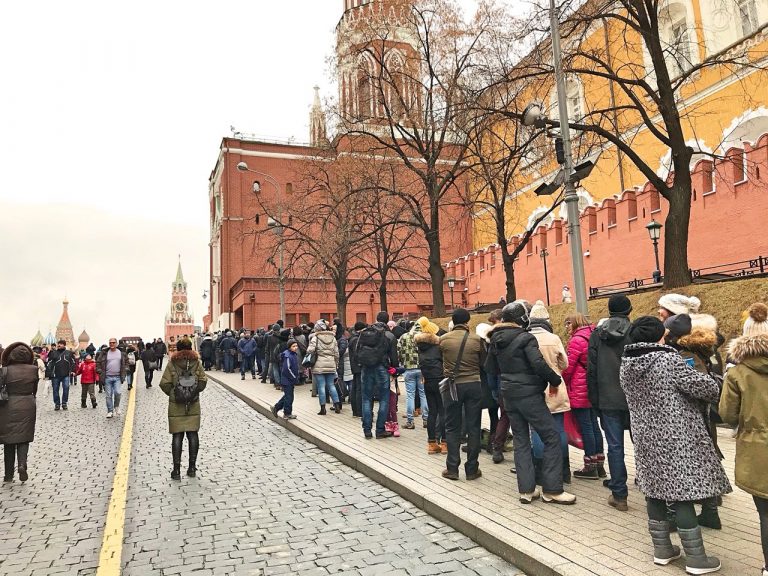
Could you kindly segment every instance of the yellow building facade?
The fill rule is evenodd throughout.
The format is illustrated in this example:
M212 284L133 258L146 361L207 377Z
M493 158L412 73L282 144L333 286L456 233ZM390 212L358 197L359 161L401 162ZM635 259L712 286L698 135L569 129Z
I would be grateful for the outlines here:
M724 156L730 148L743 148L745 142L754 144L768 130L768 0L668 0L659 10L659 36L673 84L680 80L676 95L686 142L695 152L690 165L710 155ZM563 44L570 123L599 123L619 134L656 174L666 178L671 166L669 148L649 129L648 121L663 133L664 127L652 98L643 90L590 73L578 73L596 68L584 54L593 54L607 62L625 78L638 79L656 88L654 69L640 35L617 20L599 18L587 27L572 29L563 25ZM588 159L595 163L595 169L579 188L581 208L644 186L648 180L632 161L611 144L576 130L572 135L574 163ZM542 136L520 164L514 195L507 213L507 234L511 236L524 231L552 202L552 198L535 196L532 191L543 182L551 181L558 170L552 140ZM515 70L523 80L517 80L516 95L510 105L518 114L530 102L540 103L550 118L557 119L557 103L553 77L526 74L525 66L551 64L551 49L548 44L537 47ZM474 218L474 246L478 248L495 243L495 225L489 213L479 212ZM645 122L639 111L632 108L633 103L644 102L648 118ZM594 3L588 1L576 15L588 14ZM542 223L566 214L563 206ZM474 186L479 190L483 183L475 181Z

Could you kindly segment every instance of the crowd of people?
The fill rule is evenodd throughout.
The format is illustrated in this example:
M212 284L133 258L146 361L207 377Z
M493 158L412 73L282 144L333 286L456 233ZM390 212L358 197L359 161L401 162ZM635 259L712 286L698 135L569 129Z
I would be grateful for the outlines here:
M320 405L318 415L327 416L326 404L337 414L349 402L353 416L361 418L363 437L383 439L401 435L397 398L405 393L402 429L415 429L419 418L427 432L427 454L445 454L444 478L457 481L463 454L466 480L480 479L481 415L487 409L491 424L486 447L496 464L503 462L509 431L513 437L514 469L521 503L575 504L577 498L563 489L574 480L601 481L610 492L606 504L623 513L629 510L625 442L627 430L634 445L637 489L644 494L655 563L663 566L683 556L679 547L672 545L670 533L678 532L685 554L686 570L693 575L719 571L721 561L706 554L700 527L722 529L718 508L731 489L717 441L717 424L737 426L736 484L753 495L760 519L765 560L768 565L768 433L768 307L756 303L744 314L743 335L726 346L714 316L700 312L700 300L678 294L661 296L657 315L632 318L631 300L619 294L608 299L609 316L594 324L582 314L571 314L564 321L565 342L558 336L543 302L514 301L495 311L472 331L468 310L456 309L446 332L428 319L391 321L383 311L370 326L360 322L347 329L336 319L288 328L280 320L268 329L203 335L200 350L205 369L219 369L271 383L284 393L271 412L292 420L295 387L309 382ZM583 467L570 470L569 444L583 450Z
M623 513L629 509L625 443L628 430L634 446L637 489L645 496L654 563L665 566L683 555L680 547L672 544L671 532L679 533L688 574L706 574L721 569L719 559L706 555L701 528L723 529L718 509L731 489L717 441L717 425L736 426L736 485L752 495L760 518L762 548L768 565L768 323L768 307L760 302L750 307L742 317L743 334L726 346L714 316L700 312L700 300L675 293L661 296L657 315L632 318L632 303L625 295L613 295L608 302L609 316L594 324L582 314L573 313L564 320L565 343L557 334L545 304L516 300L493 312L471 331L469 311L456 308L446 331L425 317L395 322L383 311L370 326L360 321L348 329L337 319L287 328L281 319L267 329L230 331L176 340L159 386L169 399L168 418L172 442L172 479L179 480L184 436L189 444L188 476L195 477L201 412L199 397L207 382L206 372L215 369L270 383L283 394L271 409L274 416L295 419L293 407L296 386L308 385L319 404L318 417L341 413L345 403L360 420L365 439L400 437L399 394L405 393L404 430L416 429L419 419L426 430L427 455L445 455L444 479L459 480L462 452L466 480L480 479L481 423L484 409L491 420L486 445L494 464L500 464L511 432L519 501L574 505L577 498L564 489L575 480L601 481L610 493L606 504ZM12 481L16 467L21 481L28 479L27 455L34 436L38 382L50 379L55 410L67 410L69 389L80 377L82 408L98 406L95 386L104 394L108 419L119 414L121 385L131 386L138 361L143 363L147 389L169 350L161 340L133 345L113 338L104 346L73 353L60 341L54 350L34 349L19 341L0 351L0 442L4 443L5 481ZM583 449L583 467L570 471L570 445Z

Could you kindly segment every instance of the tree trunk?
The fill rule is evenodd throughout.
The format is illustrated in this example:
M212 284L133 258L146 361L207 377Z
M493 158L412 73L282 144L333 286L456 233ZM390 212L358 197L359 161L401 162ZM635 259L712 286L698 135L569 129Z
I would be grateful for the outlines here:
M428 259L429 265L428 269L432 286L433 311L434 317L442 317L446 314L444 295L444 288L443 284L445 275L441 260L441 251L439 234L435 231L430 231L427 235L427 240L429 248L429 252Z
M335 297L337 309L337 314L343 326L347 326L346 322L346 318L347 306L348 298L346 292L346 281L340 286L336 284Z
M691 196L691 186L690 175L687 179L684 174L675 174L675 181L666 197L669 204L669 212L665 221L664 234L664 280L663 285L665 289L676 288L692 284L687 254L689 231Z
M381 274L379 290L380 306L380 310L383 311L388 312L387 291L387 278L386 274Z
M507 303L512 302L517 299L516 292L515 274L514 267L514 260L510 254L509 256L506 247L502 247L502 262L505 274L505 284L506 288L505 299Z

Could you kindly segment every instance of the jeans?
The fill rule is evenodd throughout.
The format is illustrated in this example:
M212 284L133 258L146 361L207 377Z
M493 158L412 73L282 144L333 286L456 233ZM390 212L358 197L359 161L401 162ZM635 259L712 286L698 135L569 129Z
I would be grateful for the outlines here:
M371 367L364 367L362 371L362 426L365 433L370 433L372 426L372 405L375 392L379 398L379 402L376 423L376 434L383 434L385 431L385 424L388 414L389 392L389 375L386 368L382 365Z
M164 355L158 355L157 358L158 366L158 370L162 370L163 364Z
M759 515L760 521L762 550L764 555L764 566L768 567L768 499L764 499L757 496L752 496Z
M154 370L149 369L145 369L145 383L148 387L152 385Z
M520 493L532 493L537 485L530 437L530 428L537 432L544 444L542 471L542 488L545 493L558 494L563 493L562 452L560 444L560 435L556 428L555 421L546 404L543 393L521 398L511 397L502 384L502 393L505 409L510 419L514 441L514 458L517 474L518 489Z
M326 391L330 392L331 399L334 404L339 403L339 397L334 382L336 375L335 373L327 373L323 374L313 374L313 381L315 381L317 385L318 396L320 407L325 406L326 402Z
M420 398L422 414L422 419L427 420L429 412L428 407L428 401L425 394L424 384L422 383L421 372L419 369L407 369L404 374L404 379L406 391L406 416L409 423L413 421L415 402L415 397L417 389Z
M608 483L608 487L615 497L624 499L628 496L627 479L627 471L625 463L624 445L625 431L629 423L629 412L617 410L602 410L600 414L600 421L608 447L607 459L610 473L610 479Z
M59 377L53 375L52 380L53 399L56 407L60 407L62 404L67 406L68 401L70 382L69 376ZM59 389L60 384L63 388L63 394L60 400Z
M107 375L105 379L105 387L106 403L107 413L112 412L119 407L121 394L121 381L120 376L111 376Z
M235 358L229 350L225 350L223 358L224 371L227 373L232 373L234 370L234 364Z
M129 390L132 387L133 383L133 378L134 374L131 370L127 370L126 373L126 379Z
M604 453L603 441L602 434L598 425L597 416L597 411L590 408L572 408L572 413L578 422L581 430L583 440L585 457L590 457Z
M246 372L251 372L251 376L255 378L256 373L255 368L255 356L243 356L242 361L240 367L240 372L241 376L244 376Z
M457 472L461 462L460 455L460 446L462 422L462 411L467 435L467 460L465 464L465 474L475 474L479 467L478 458L480 450L482 401L483 397L481 382L460 383L456 385L458 397L458 401L453 401L449 398L443 397L445 409L446 427L445 431L448 449L446 468L452 472Z
M268 377L271 373L270 368L270 362L265 358L263 365L263 368L261 374L261 378L262 382L267 382Z
M272 377L274 384L279 385L281 384L280 365L273 363L269 365Z
M424 384L425 393L427 400L427 404L430 408L427 421L428 440L440 442L445 439L445 411L443 405L442 397L439 391L439 379L427 379Z
M256 370L258 374L261 374L263 370L264 362L265 361L264 352L260 353L257 351L255 359L256 364L257 368Z
M564 469L570 469L569 460L569 447L567 437L564 426L564 413L552 414L556 425L556 428L560 435L560 441L563 458ZM544 449L544 444L537 432L533 431L531 435L534 459L543 459Z
M275 411L283 410L284 417L292 414L292 407L294 399L294 384L283 384L282 387L283 391L283 395L275 405Z

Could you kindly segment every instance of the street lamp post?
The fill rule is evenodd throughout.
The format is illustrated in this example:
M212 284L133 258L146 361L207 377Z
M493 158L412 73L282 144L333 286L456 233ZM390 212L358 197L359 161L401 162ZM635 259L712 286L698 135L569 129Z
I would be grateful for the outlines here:
M550 294L548 280L547 258L549 254L546 248L542 248L540 252L540 257L542 258L543 262L545 281L545 285L547 306L550 306Z
M654 283L660 283L662 280L662 275L660 268L658 244L661 234L662 224L653 219L653 220L645 226L653 243L655 259L655 265L656 267L653 273L653 279Z
M282 224L282 191L278 182L271 176L265 173L249 168L246 162L242 161L237 164L237 170L243 172L250 172L260 175L274 186L277 192L277 198L279 206L279 213L278 220L272 217L268 217L267 226L279 237L278 254L279 261L278 266L278 278L280 305L280 318L284 321L286 316L285 301L284 253L284 242L283 240L284 228ZM253 184L253 192L258 193L262 190L258 181Z
M447 283L450 290L451 300L451 310L455 309L454 302L454 291L453 291L455 284L455 278L451 277L447 278Z

